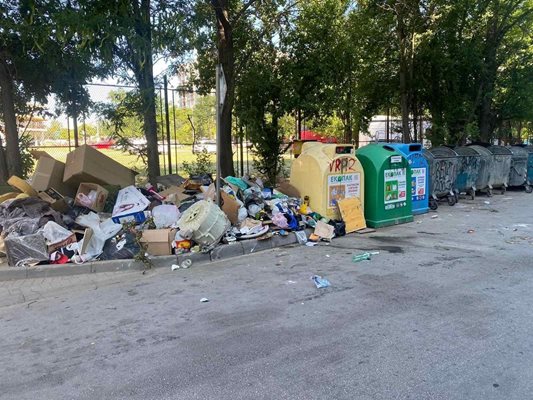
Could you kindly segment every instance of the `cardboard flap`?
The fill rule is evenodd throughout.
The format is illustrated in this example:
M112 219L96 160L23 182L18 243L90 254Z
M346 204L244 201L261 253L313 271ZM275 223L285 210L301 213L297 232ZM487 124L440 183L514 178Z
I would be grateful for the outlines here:
M360 229L366 228L366 222L364 217L364 213L359 199L360 198L355 197L351 198L343 199L338 201L338 205L342 218L346 225L346 233L354 232Z

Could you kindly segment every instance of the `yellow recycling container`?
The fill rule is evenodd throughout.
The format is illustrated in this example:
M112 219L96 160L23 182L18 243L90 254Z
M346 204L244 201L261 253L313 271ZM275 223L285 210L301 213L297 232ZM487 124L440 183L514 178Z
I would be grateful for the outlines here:
M364 207L364 173L361 164L354 154L354 147L350 144L325 144L318 142L305 142L302 147L302 154L292 162L291 170L290 183L299 190L301 197L309 196L309 207L315 212L332 219L340 219L340 214L337 205L337 201L346 198L358 197Z

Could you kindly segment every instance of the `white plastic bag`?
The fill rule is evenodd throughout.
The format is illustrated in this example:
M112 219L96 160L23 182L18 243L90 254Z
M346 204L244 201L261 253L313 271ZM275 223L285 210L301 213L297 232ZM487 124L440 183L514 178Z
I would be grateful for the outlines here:
M51 245L62 242L72 236L72 232L64 228L58 224L52 221L48 221L43 228L43 235L46 239L47 245Z
M154 223L157 229L176 227L177 222L180 217L180 213L178 209L175 205L167 204L163 204L153 208L152 213Z

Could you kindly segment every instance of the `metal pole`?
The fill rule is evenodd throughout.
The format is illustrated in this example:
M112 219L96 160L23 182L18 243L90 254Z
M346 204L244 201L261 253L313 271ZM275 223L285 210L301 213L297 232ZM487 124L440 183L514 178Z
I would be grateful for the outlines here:
M244 175L244 153L243 149L244 143L243 144L244 138L244 136L242 124L240 126L240 174L242 178Z
M176 165L176 173L178 173L178 162L177 149L178 143L177 139L176 120L176 115L175 96L175 89L171 90L172 96L173 116L173 123L174 143L174 154Z
M160 113L161 125L160 123L161 129L161 133L163 157L163 165L165 173L165 175L167 174L166 161L165 156L164 158L165 141L165 137L163 117L163 98L162 89L163 88L159 87L159 93ZM159 151L159 144L158 147L158 157L160 156Z
M390 109L391 108L387 107L386 125L386 142L389 143L390 141Z
M71 143L70 126L70 119L67 114L67 126L68 142L69 152L71 152Z
M216 71L216 148L217 152L216 157L216 179L215 183L216 191L216 201L217 205L221 206L220 191L220 186L221 164L221 141L220 116L221 112L220 79L222 71L221 64L217 64Z
M171 145L170 126L169 114L168 93L168 86L167 77L168 76L164 75L164 89L165 111L165 117L166 129L167 141L168 173L172 175Z

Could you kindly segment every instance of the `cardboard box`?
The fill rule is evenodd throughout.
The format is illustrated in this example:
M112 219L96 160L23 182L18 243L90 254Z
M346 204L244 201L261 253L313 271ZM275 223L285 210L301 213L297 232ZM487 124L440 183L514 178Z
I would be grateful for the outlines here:
M146 251L151 255L157 256L158 255L172 255L172 242L174 241L177 229L155 229L153 230L147 230L143 231L142 236L140 242L146 245Z
M100 184L118 185L122 187L133 185L135 181L135 177L136 173L97 150L87 145L82 145L75 150L69 153L67 156L63 179L65 183L78 185L83 182L88 182Z
M99 212L103 211L108 194L108 191L99 185L92 183L81 183L76 194L75 200L75 204L80 206L84 206L94 211ZM83 198L87 198L91 200L90 205L86 204L82 201Z
M113 222L118 223L132 222L141 223L146 220L146 216L144 210L150 205L150 201L139 191L133 186L128 186L118 192L117 198L113 209L112 218Z
M48 156L41 156L38 161L36 167L31 183L31 186L38 192L44 191L50 188L53 188L64 196L73 197L76 192L75 188L67 184L63 183L65 164Z
M39 198L51 204L51 208L59 212L65 213L69 210L69 206L63 196L57 191L53 188L50 188L38 194Z
M77 242L76 235L75 233L71 233L73 234L66 239L60 242L53 244L48 245L48 252L51 253L64 247L70 244Z

